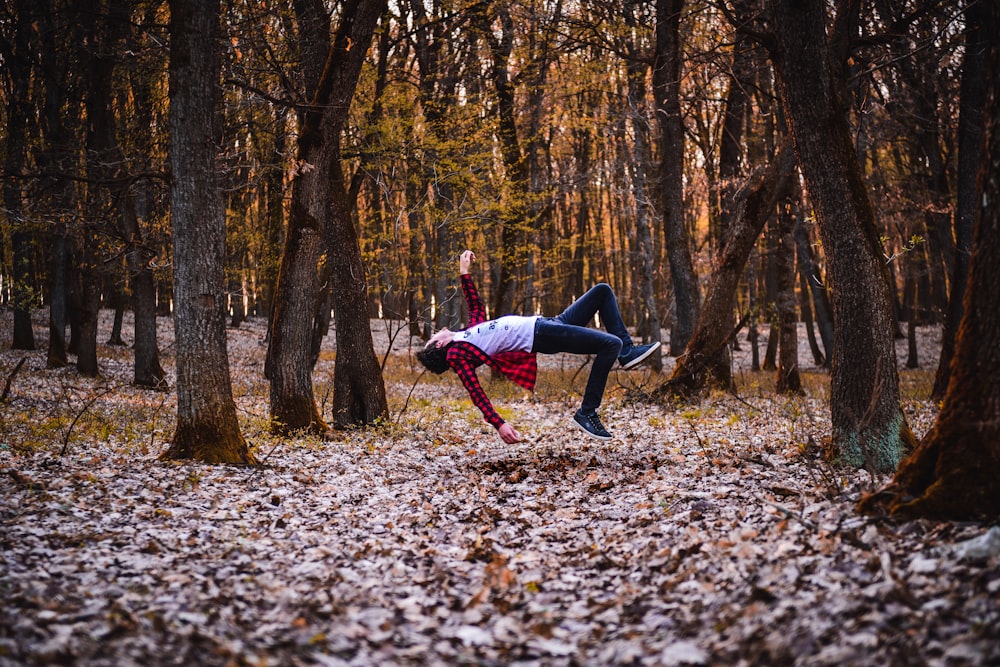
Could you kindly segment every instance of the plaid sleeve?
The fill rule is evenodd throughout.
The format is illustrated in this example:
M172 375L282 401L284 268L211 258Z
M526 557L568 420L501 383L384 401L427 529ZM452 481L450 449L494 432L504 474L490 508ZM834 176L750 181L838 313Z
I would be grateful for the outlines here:
M469 314L469 322L468 326L473 326L486 320L486 313L485 308L479 296L474 280L470 274L461 274L461 284L468 308Z
M486 354L471 344L455 343L448 349L447 358L449 364L459 377L470 396L473 403L482 413L486 422L498 429L505 422L494 409L490 400L481 386L476 373L476 367L486 362Z

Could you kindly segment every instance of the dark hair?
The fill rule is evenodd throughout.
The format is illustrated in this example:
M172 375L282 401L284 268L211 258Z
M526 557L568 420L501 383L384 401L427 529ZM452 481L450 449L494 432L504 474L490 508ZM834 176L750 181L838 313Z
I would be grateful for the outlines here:
M447 361L447 353L450 343L448 345L439 347L425 348L416 353L417 358L427 369L436 374L441 374L448 370L450 367Z

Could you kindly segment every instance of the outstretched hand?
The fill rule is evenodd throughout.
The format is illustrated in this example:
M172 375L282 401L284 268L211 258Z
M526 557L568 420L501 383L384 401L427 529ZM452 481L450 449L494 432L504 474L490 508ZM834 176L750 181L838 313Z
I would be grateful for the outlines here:
M475 261L475 254L470 250L464 250L460 256L460 273L463 275L470 273L470 266L473 261Z
M515 444L521 440L521 436L517 430L508 423L505 422L498 428L498 432L502 440L507 444Z

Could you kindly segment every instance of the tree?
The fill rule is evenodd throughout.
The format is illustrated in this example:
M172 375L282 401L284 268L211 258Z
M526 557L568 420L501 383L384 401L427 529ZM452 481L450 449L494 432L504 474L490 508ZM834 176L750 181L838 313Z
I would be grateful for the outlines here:
M948 386L937 421L915 451L903 460L892 482L878 493L866 497L860 505L863 511L886 511L903 518L923 517L946 520L1000 519L1000 390L1000 213L1000 89L994 76L984 115L986 136L979 179L983 195L978 201L975 233L972 243L968 284L964 297L963 316L958 330ZM984 33L991 39L990 72L1000 66L1000 40L996 37L1000 24L1000 12L995 5L990 5L990 15L983 25Z
M88 162L92 177L89 187L96 211L117 221L113 227L126 261L134 315L135 351L134 380L137 385L158 388L164 383L165 373L160 364L156 336L155 289L152 272L148 265L154 254L145 247L133 195L134 184L118 139L118 123L115 111L115 92L113 88L117 63L124 55L122 51L130 25L129 6L122 0L111 0L103 12L87 13L88 32L91 42L100 45L97 49L88 49L90 83L87 95L88 139ZM88 294L93 293L87 316L95 321L92 335L96 336L96 309L99 305L99 283L88 288ZM90 263L96 263L96 243L86 231L84 243ZM90 276L99 276L97 269L84 267ZM116 325L120 330L120 306L117 310ZM92 360L96 365L96 349Z
M217 130L216 104L219 96L219 65L217 49L219 0L170 0L170 31L171 41L169 70L170 118L171 209L174 258L174 283L177 384L177 425L170 448L160 458L171 459L191 458L210 463L257 463L241 434L233 400L226 344L224 263L225 253L225 221L222 194L217 182L216 151L220 141Z
M664 231L676 309L670 340L670 355L677 356L688 343L698 319L700 304L697 276L694 271L688 234L684 221L683 181L684 130L680 104L681 60L679 24L685 0L656 0L655 55L653 69L653 91L656 102L656 114L660 129L660 190L663 201Z
M777 251L775 255L776 273L776 306L779 329L778 335L780 348L777 367L776 391L780 393L802 393L802 388L798 368L798 344L795 288L795 250L794 231L800 198L799 188L794 188L788 179L784 196L778 203L778 212L772 219L776 229Z
M670 379L657 390L656 397L687 399L709 386L732 391L733 383L729 351L729 344L736 332L732 322L737 287L755 242L773 210L775 197L782 181L790 175L792 165L790 149L783 149L776 155L766 169L758 168L739 191L733 194L731 217L727 225L727 240L720 253L716 268L713 272L695 330L678 360Z
M763 40L774 65L781 98L810 202L814 207L829 265L829 280L833 289L832 307L835 326L831 380L832 457L850 466L871 466L879 470L893 470L916 443L901 409L889 287L875 215L852 142L843 101L843 74L834 74L841 61L835 59L849 32L857 7L842 1L829 44L823 3L769 0L771 31Z
M332 281L332 300L337 319L337 358L334 383L334 414L337 425L372 423L387 412L383 381L371 338L365 274L341 161L342 134L368 46L386 0L351 0L343 5L340 24L332 42L329 38L329 19L321 3L301 3L298 18L303 37L303 66L310 103L302 114L296 161L299 167L292 184L292 204L276 289L275 305L265 371L269 380L272 427L277 433L304 429L322 434L328 428L316 407L311 379L315 326L323 298L323 280Z
M969 267L969 260L975 212L980 199L976 181L983 141L983 110L988 79L985 66L988 46L988 36L984 28L989 10L989 2L967 2L965 9L965 49L961 77L957 169L957 198L954 220L955 242L955 255L951 278L951 289L942 337L942 347L932 393L933 398L942 399L948 386L957 329L963 314L963 303Z
M6 114L6 150L4 160L3 203L10 232L13 262L13 282L14 322L12 349L35 350L35 343L30 314L30 310L35 300L31 284L32 273L31 234L24 214L23 195L23 171L27 158L27 133L30 111L28 96L31 70L30 37L32 29L31 2L17 0L14 4L14 28L11 42L6 34L0 41L0 54L5 65L8 95Z

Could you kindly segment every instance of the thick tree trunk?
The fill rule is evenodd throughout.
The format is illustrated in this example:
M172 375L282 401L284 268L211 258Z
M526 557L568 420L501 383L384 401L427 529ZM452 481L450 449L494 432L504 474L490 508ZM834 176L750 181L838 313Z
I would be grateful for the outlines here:
M368 293L365 268L355 227L352 218L353 205L349 202L339 159L332 164L330 224L328 234L328 247L333 250L329 258L331 274L334 278L331 294L336 320L337 355L334 374L333 418L337 428L372 425L387 416L388 406L380 364L374 350L368 307Z
M968 2L965 9L965 54L962 67L959 108L957 175L957 198L954 222L955 250L950 293L942 338L942 347L931 396L938 400L944 397L950 378L950 365L954 352L955 338L963 313L963 301L967 280L974 219L979 200L976 175L979 168L983 134L983 109L988 81L986 66L988 38L984 25L988 18L989 2Z
M297 174L293 182L291 214L275 296L276 300L265 372L270 381L271 429L280 434L302 429L322 433L328 430L315 404L311 375L314 359L312 352L317 310L324 286L322 279L323 264L328 264L337 320L338 353L335 371L335 419L337 425L370 423L387 411L381 374L371 340L364 269L347 199L345 181L341 172L339 142L367 48L386 0L352 0L344 7L340 27L324 54L327 66L318 71L313 61L323 44L324 13L299 15L300 23L312 48L304 51L308 77L321 72L314 81L313 108L303 115L297 159L314 167ZM369 376L343 380L342 390L338 396L337 378L353 369Z
M810 200L815 209L829 265L829 276L833 289L833 316L836 323L831 380L832 457L845 464L858 467L867 465L879 470L893 470L916 442L900 407L891 305L881 246L872 208L852 142L841 96L835 91L830 51L826 36L824 4L819 3L770 0L771 17L774 32L767 44L776 71L779 89Z
M656 0L655 58L652 76L657 118L660 126L660 189L663 199L664 233L675 303L675 313L670 339L670 356L677 356L686 348L699 318L700 300L697 277L694 271L689 239L684 220L683 179L684 129L680 103L680 77L681 63L679 23L685 0Z
M1000 341L1000 166L1000 87L994 81L986 112L986 143L981 180L983 196L980 201L978 222L973 243L969 280L964 301L964 314L958 331L948 387L935 425L913 453L903 460L892 483L880 492L864 499L860 505L863 511L887 510L896 516L905 518L922 517L946 520L980 519L995 522L1000 516ZM1000 43L995 36L1000 20L1000 10L991 6L992 41L991 72L1000 66Z
M170 448L160 456L166 459L195 459L210 463L257 463L241 434L233 398L226 343L224 263L225 253L225 214L222 193L217 183L216 148L218 144L216 104L218 99L219 62L216 54L219 12L219 0L170 0L171 54L169 68L171 189L177 384L177 424Z
M718 184L720 209L717 215L713 216L710 231L716 246L720 250L724 246L728 223L734 216L736 203L734 198L740 187L740 176L742 172L742 165L744 122L748 100L747 90L751 87L749 47L748 40L744 37L738 37L733 49L732 73L729 82L719 144Z
M792 163L790 149L782 149L766 170L758 170L735 196L736 214L729 226L726 243L712 277L697 325L669 380L657 390L655 396L661 399L688 399L709 386L731 391L733 383L728 345L733 334L732 316L737 286L742 275L749 255L773 207L776 191L783 175L790 173Z

